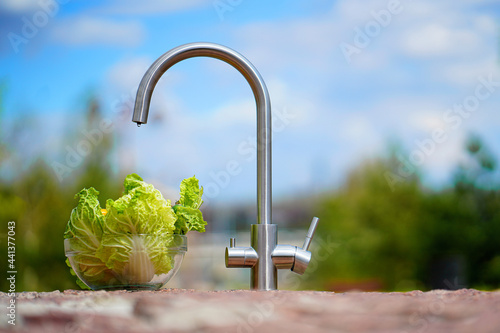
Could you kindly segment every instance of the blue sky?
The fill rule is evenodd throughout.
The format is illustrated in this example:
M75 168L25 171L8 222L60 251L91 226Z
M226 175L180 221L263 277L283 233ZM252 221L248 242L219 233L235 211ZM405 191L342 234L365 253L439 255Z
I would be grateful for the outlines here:
M275 119L273 150L273 182L275 197L301 195L340 184L348 170L365 159L384 154L391 140L400 143L406 150L405 158L419 164L428 183L437 186L447 184L456 165L464 159L462 148L467 132L479 133L496 156L500 156L500 102L499 39L499 6L493 1L410 0L269 1L189 0L176 3L156 0L140 1L61 1L7 0L0 4L0 40L1 76L7 82L2 123L2 132L20 115L30 115L34 124L24 140L26 149L19 153L28 163L33 155L44 154L49 165L55 161L63 163L67 144L61 139L84 109L84 97L93 91L101 102L105 118L112 120L114 133L122 139L113 157L114 164L135 171L167 189L177 187L181 179L195 174L210 191L209 200L218 201L254 199L255 193L255 161L250 150L255 134L255 106L251 91L241 75L228 65L213 59L190 59L173 67L155 89L149 123L138 129L132 122L117 119L116 102L132 101L142 75L154 60L169 49L188 42L205 41L223 44L244 54L259 70L269 88ZM453 110L455 105L474 102L462 113ZM237 172L229 173L228 168L235 161ZM28 24L39 24L35 32L29 30ZM441 135L438 143L432 136L437 130Z

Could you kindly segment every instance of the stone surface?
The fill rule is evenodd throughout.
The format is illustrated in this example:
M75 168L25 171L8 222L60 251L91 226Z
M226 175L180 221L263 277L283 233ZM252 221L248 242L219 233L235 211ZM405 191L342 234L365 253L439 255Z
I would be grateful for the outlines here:
M79 291L71 290L40 293L26 292L16 294L16 326L9 325L5 315L0 323L0 331L28 332L32 333L43 332L197 332L277 332L284 330L291 332L377 332L392 333L417 332L500 333L500 292L484 292L468 289L453 291L438 290L427 292L416 291L405 293L357 292L340 293L305 291L272 291L266 292L242 290L205 292L177 289L166 289L154 292L148 291L133 292L119 291ZM0 301L4 310L12 298L7 293L0 293Z

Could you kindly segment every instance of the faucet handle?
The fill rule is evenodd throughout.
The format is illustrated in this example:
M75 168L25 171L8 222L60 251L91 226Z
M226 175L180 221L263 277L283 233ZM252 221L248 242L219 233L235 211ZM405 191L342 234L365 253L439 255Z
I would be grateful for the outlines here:
M302 275L305 271L311 259L311 252L308 251L311 242L317 227L320 218L314 217L312 221L306 236L302 249L297 247L294 257L294 262L291 270L297 274Z
M247 267L253 267L257 263L258 259L258 255L256 251L251 247L236 247L236 238L230 238L230 246L226 247L225 256L225 261L226 267L240 267L238 268Z
M309 247L316 230L319 220L319 218L315 217L313 218L308 231L302 248L304 251L308 251L308 249Z

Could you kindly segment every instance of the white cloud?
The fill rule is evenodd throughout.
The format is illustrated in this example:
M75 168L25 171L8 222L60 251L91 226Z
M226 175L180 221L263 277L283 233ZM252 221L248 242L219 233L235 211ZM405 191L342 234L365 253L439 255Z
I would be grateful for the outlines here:
M206 0L190 0L176 1L154 0L144 0L140 1L132 0L114 0L111 4L100 7L98 11L107 14L128 14L132 15L145 14L157 14L170 13L185 10L192 9L203 6L212 5L212 1Z
M148 56L142 56L144 57L139 57L122 60L118 62L110 68L107 74L107 79L109 83L117 89L122 92L127 92L133 89L137 89L140 81L145 73L149 67L153 62Z
M446 6L436 6L430 5L430 7L435 7L419 14L412 11L413 6L410 6L407 10L411 18L407 24L403 26L399 38L399 43L403 52L410 56L436 59L438 57L447 57L453 59L475 56L479 50L490 49L489 45L496 37L496 28L493 17L489 17L483 14L471 14L472 11L463 6L454 6L449 4Z
M437 182L442 184L450 180L459 162L461 162L465 159L466 155L463 148L466 137L465 133L460 132L455 135L450 135L444 143L434 143L436 146L428 145L428 149L433 148L431 154L427 155L423 166L427 172L429 181Z
M254 99L249 98L240 101L222 106L214 112L206 113L201 126L209 126L211 129L216 130L223 129L232 126L245 125L254 123L256 118L255 103Z
M475 35L472 31L454 29L438 23L429 23L408 32L403 40L403 49L410 55L420 57L453 56L457 55L457 53L468 52L472 49L477 48L480 41L480 36ZM464 48L464 44L469 47Z
M52 37L55 41L69 45L77 46L88 45L116 46L129 47L136 46L141 43L144 38L145 33L141 24L136 21L129 21L125 22L119 21L114 21L107 19L103 19L85 16L60 21L52 30Z
M240 29L235 33L238 40L238 44L242 45L242 51L255 65L265 69L281 69L293 66L307 67L310 70L330 70L332 66L331 59L332 52L337 50L337 46L335 42L338 38L338 34L335 28L336 24L327 17L320 20L303 20L287 22L273 22L257 23L245 26ZM323 66L326 62L327 66Z
M39 2L39 0L2 0L2 2L0 2L0 12L3 8L4 11L11 13L20 13L33 11L39 9L41 9Z

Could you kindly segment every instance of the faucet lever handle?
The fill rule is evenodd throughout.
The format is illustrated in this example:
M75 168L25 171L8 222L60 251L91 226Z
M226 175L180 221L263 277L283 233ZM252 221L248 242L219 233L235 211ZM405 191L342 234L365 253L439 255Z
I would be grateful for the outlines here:
M302 275L305 271L309 264L311 260L311 252L308 251L310 245L318 224L319 218L315 217L312 220L312 221L308 231L302 248L295 247L295 252L293 256L293 264L291 270L297 274Z
M303 245L302 248L304 251L308 251L308 249L309 247L315 232L318 224L319 218L315 217L312 220Z

